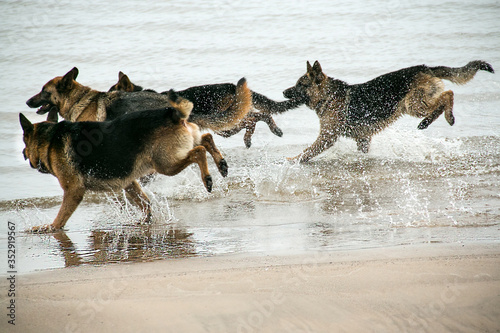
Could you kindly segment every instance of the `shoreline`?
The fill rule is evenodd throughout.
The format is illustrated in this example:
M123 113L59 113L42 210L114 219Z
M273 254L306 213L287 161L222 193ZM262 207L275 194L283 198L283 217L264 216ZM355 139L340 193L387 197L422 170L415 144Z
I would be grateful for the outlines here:
M82 266L21 274L17 276L16 315L16 330L20 332L51 331L76 332L94 331L233 332L266 332L401 331L463 331L496 332L500 329L500 249L498 242L479 243L429 244L284 256L250 256L232 255L163 260L150 262L99 266ZM6 290L8 281L2 278L1 289ZM9 326L5 318L0 324L0 328Z

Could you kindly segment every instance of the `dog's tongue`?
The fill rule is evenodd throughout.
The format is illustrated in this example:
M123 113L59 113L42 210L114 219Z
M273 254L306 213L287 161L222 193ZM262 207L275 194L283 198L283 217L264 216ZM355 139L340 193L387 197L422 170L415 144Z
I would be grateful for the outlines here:
M36 112L37 114L42 115L46 113L51 109L51 105L49 104L45 104L41 106Z

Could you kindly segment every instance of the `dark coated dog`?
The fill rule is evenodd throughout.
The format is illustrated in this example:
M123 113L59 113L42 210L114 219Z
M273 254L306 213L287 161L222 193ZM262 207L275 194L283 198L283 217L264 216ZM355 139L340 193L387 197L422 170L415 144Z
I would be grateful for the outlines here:
M226 177L228 171L226 162L214 143L211 134L201 134L198 126L187 121L193 106L191 102L171 92L163 97L169 102L168 107L155 110L135 112L116 117L114 120L101 122L89 121L75 122L63 121L58 123L46 122L32 124L24 115L20 114L20 122L24 133L23 138L25 144L24 155L32 167L43 173L50 173L57 178L64 192L63 201L58 214L52 224L32 228L36 232L50 232L63 228L68 220L82 200L86 191L125 190L145 214L145 220L149 220L151 213L150 202L137 181L139 177L155 172L169 176L176 175L189 165L195 163L199 166L203 183L210 193L212 186L212 179L208 170L206 151L211 154L221 174Z
M284 97L304 101L307 106L316 111L320 121L320 134L314 143L293 159L305 162L320 154L333 145L339 136L352 137L357 143L358 150L366 153L369 149L371 137L388 126L402 115L407 114L422 119L417 129L425 129L443 113L448 123L452 126L455 121L452 110L454 97L452 90L444 91L443 78L457 84L464 84L473 78L478 70L482 70L494 73L492 66L484 61L472 61L463 67L455 68L442 66L430 67L423 65L406 68L380 76L366 83L350 85L343 81L329 77L324 73L317 60L312 67L308 61L306 73L298 79L296 85L284 91Z
M303 102L294 99L277 102L261 94L251 91L252 104L253 110L247 113L238 124L219 118L224 122L234 124L232 128L227 128L224 130L217 130L216 133L227 138L239 132L243 129L246 129L244 141L247 148L251 147L251 138L255 131L256 123L261 120L268 125L272 133L281 137L283 133L276 124L271 114L279 114L300 106ZM192 87L176 92L181 96L193 102L194 106L192 117L190 120L205 128L202 118L201 120L197 115L205 115L205 117L223 115L227 113L227 108L230 108L236 98L237 86L231 83L224 83L220 84L211 84ZM134 92L143 91L142 87L131 82L127 75L119 71L118 82L109 89L109 91L121 91ZM145 91L154 91L149 89Z
M43 114L49 112L48 120L54 120L54 113L57 111L61 117L72 122L79 121L98 121L111 120L121 115L131 112L156 109L170 106L166 94L160 94L152 91L130 92L121 91L103 92L96 91L77 82L78 69L75 67L63 76L56 77L45 84L40 92L29 99L26 103L30 108L39 108L37 114ZM210 129L214 131L220 131L231 129L243 119L251 108L251 93L244 78L241 78L237 85L233 85L233 93L230 97L217 99L213 102L224 105L220 112L215 112L203 105L194 109L188 121L196 123L201 129Z

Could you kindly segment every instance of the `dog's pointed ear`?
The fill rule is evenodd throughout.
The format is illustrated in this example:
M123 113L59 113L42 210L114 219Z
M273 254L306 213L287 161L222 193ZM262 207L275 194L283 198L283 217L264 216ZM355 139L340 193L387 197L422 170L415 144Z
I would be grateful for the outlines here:
M134 90L134 86L128 77L128 76L121 72L120 73L122 74L118 82L118 90L122 90L128 92L133 92Z
M118 76L119 81L125 74L121 71L119 71Z
M79 73L79 71L77 67L72 67L74 68L69 71L69 72L65 74L65 77L68 76L72 78L73 80L77 80L76 79Z
M322 69L320 63L316 60L312 68L312 70L315 74L322 73Z
M307 62L307 73L311 72L312 67L309 62L308 60Z
M313 76L316 83L321 83L326 77L326 76L323 72L320 63L317 61L316 60L311 70L312 72L312 76Z
M24 132L25 133L29 133L34 130L34 125L21 113L19 113L19 117L21 126Z
M79 72L76 66L74 68L64 75L62 79L59 83L61 89L71 89L73 86L73 81L76 80L77 77L79 73Z

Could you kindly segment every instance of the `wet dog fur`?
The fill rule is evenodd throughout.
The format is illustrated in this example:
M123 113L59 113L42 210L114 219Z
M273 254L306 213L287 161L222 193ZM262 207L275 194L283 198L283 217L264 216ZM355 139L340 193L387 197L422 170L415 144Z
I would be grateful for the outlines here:
M473 78L478 70L482 70L494 73L492 66L484 61L472 61L463 67L455 68L443 66L431 67L423 65L406 68L380 76L363 84L350 85L343 81L329 77L323 72L320 64L317 60L312 67L308 61L306 74L300 77L295 85L284 91L285 98L304 100L306 105L317 113L320 121L320 134L314 143L297 156L290 159L306 162L320 154L332 146L339 136L350 137L356 141L358 150L364 153L368 152L372 136L388 126L404 114L423 119L417 129L425 129L443 113L447 122L452 126L455 121L453 111L454 93L450 90L444 92L443 78L457 84L464 84Z
M200 167L202 180L208 192L212 190L212 179L208 170L206 151L211 154L222 176L227 176L227 163L213 142L211 134L201 134L198 126L187 121L192 109L192 103L172 92L164 96L169 103L168 107L154 110L135 112L120 116L111 121L97 122L93 121L75 122L63 121L58 123L44 122L32 124L22 113L20 119L25 147L23 154L32 167L43 173L50 173L57 178L64 192L62 204L58 214L52 224L35 227L31 231L38 232L50 232L62 229L82 200L87 191L125 190L133 202L143 210L146 221L151 217L150 201L136 179L154 171L169 176L176 175L191 164L196 163Z
M194 105L193 115L191 120L203 127L203 123L198 119L196 115L211 115L217 117L224 122L233 124L232 128L216 131L217 134L226 137L232 136L245 129L244 141L247 148L251 147L251 138L255 131L256 123L261 120L266 123L273 134L280 137L284 134L272 118L272 114L277 114L282 113L302 105L302 101L295 99L277 102L261 94L251 91L252 106L253 110L249 111L237 124L229 120L224 120L224 115L227 114L227 109L233 107L238 99L237 91L238 86L230 83L224 83L222 84L213 84L191 87L185 90L177 91L179 95L192 101ZM133 83L126 74L119 72L117 83L111 87L108 91L121 91L134 92L143 91L142 87ZM154 91L149 89L147 91Z
M126 113L147 110L158 109L169 105L166 94L160 94L153 91L143 91L135 92L121 91L101 92L82 85L76 81L79 71L75 67L63 76L56 77L46 83L40 92L27 100L27 105L32 108L39 108L37 114L49 113L49 120L54 120L54 114L56 110L61 117L72 122L79 121L98 121L111 120ZM216 132L232 129L247 115L251 106L251 93L244 78L241 78L237 85L231 85L231 95L214 92L214 98L199 106L194 109L190 116L189 121L195 123L202 129L210 129ZM196 92L183 92L180 96L187 99L196 97ZM211 107L212 103L217 105L216 111Z

